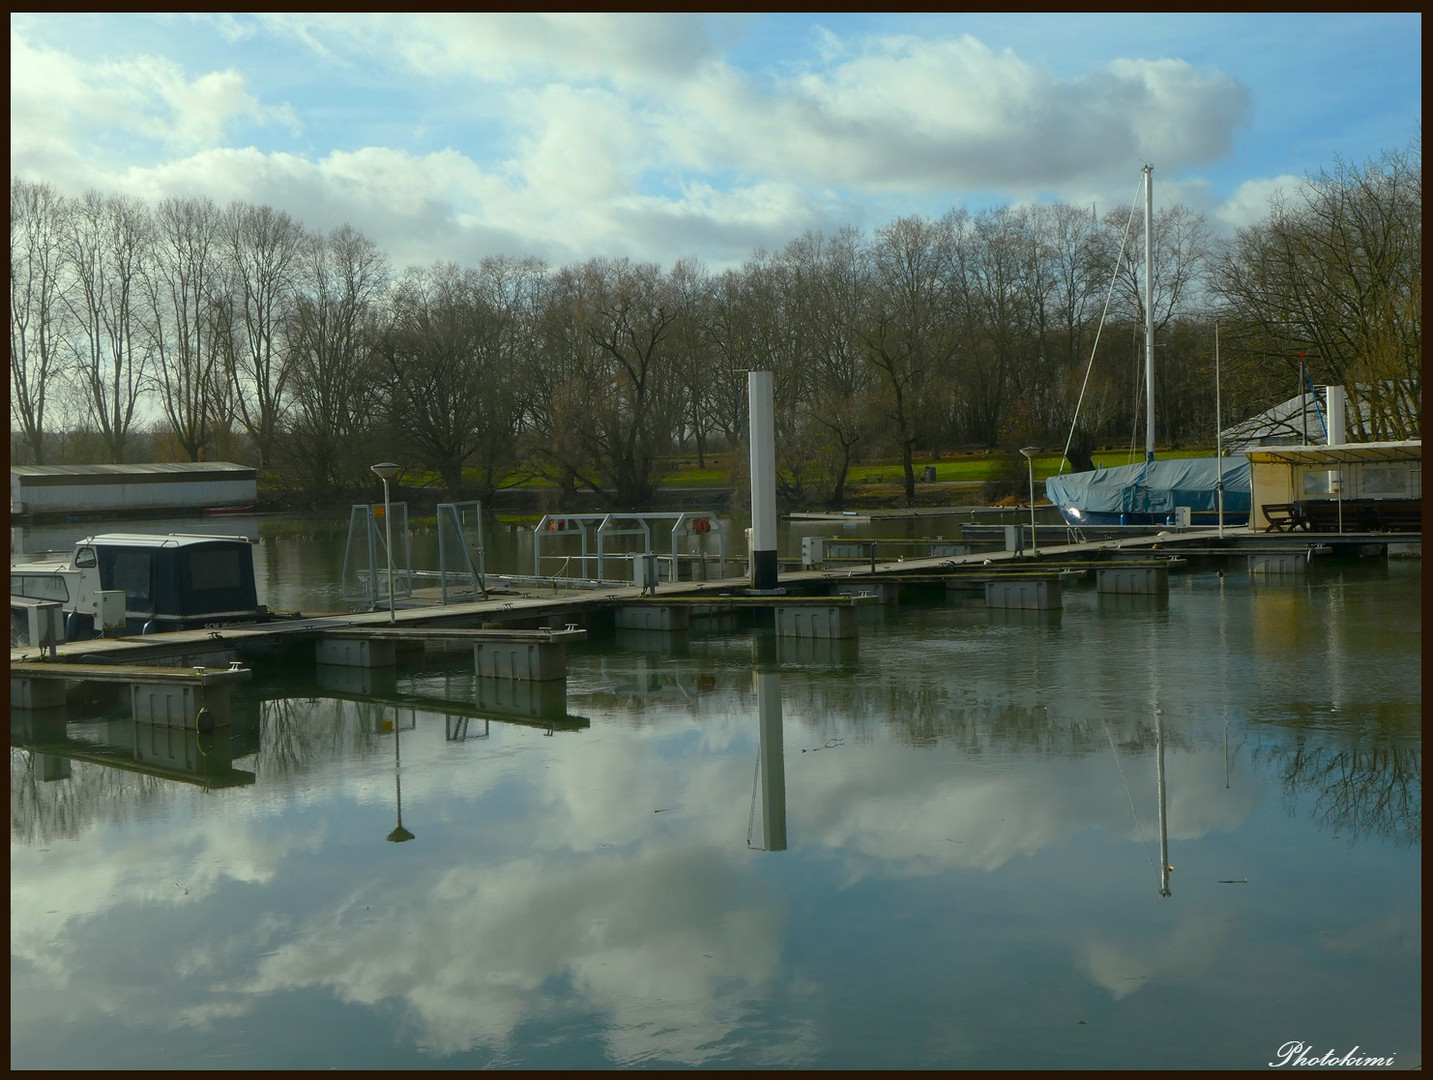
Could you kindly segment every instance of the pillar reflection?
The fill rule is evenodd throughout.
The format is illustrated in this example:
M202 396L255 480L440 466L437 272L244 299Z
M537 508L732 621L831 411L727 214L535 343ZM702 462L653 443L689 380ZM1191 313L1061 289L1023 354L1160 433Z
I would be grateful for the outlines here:
M755 671L754 678L758 702L759 745L751 821L748 833L748 846L767 851L784 851L787 847L786 804L781 686L780 673Z

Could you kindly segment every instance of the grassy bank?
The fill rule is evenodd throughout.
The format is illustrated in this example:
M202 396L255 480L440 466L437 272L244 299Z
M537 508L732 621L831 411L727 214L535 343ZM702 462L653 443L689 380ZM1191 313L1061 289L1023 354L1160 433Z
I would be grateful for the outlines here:
M1009 455L987 451L971 451L915 460L916 505L979 505L986 501L1018 501L1018 494L987 500L986 485L1003 478L1010 482L1013 461ZM745 476L734 477L725 454L711 454L700 468L692 455L675 456L664 461L656 500L662 507L695 498L724 503L733 490L746 488ZM847 474L844 508L876 508L906 506L903 467L897 459L856 464ZM579 506L558 506L560 487L548 480L515 471L499 479L500 489L492 505L526 513L554 510L578 511ZM297 492L277 477L260 477L260 505L265 510L306 509L342 509L355 500L340 493L327 502ZM436 474L413 471L402 474L395 496L422 505L450 500ZM1064 457L1057 451L1034 456L1034 477L1037 484L1060 472ZM1097 466L1112 467L1140 461L1144 452L1106 449L1093 454ZM1160 458L1212 457L1212 449L1158 450ZM590 492L579 492L577 500L584 506L598 501ZM822 509L816 504L784 507L788 509ZM477 490L479 476L469 477L470 490ZM1020 477L1026 476L1024 462L1016 458ZM933 481L926 478L929 469L934 469Z

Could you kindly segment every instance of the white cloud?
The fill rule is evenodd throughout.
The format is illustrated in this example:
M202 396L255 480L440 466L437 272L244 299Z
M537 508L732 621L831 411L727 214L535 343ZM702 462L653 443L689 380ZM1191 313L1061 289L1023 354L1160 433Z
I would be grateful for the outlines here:
M158 55L139 55L115 62L84 63L60 50L32 45L12 26L11 125L12 171L17 163L36 173L52 166L69 175L88 168L123 167L156 153L151 147L136 154L136 147L160 145L174 153L221 145L226 133L243 120L295 129L297 121L288 106L264 106L247 90L244 76L231 68L188 77L177 63ZM62 184L67 176L46 177Z
M1285 174L1269 178L1259 178L1246 181L1239 185L1231 196L1215 209L1214 218L1229 231L1254 224L1267 217L1272 197L1280 193L1291 194L1303 183L1303 178Z
M352 49L385 66L400 58L407 75L448 81L513 82L553 78L563 81L598 81L614 85L638 85L684 78L717 56L708 28L711 21L731 18L690 13L639 13L562 12L531 13L267 15L264 22L277 31L294 35L325 59Z
M258 995L322 986L343 1001L374 1005L397 1002L406 1008L422 1045L445 1056L485 1043L503 1045L521 1022L546 1009L544 985L553 979L571 979L584 1005L606 1016L611 1049L619 1065L652 1053L689 1064L701 1064L739 1022L743 1004L773 978L784 921L772 898L732 866L723 868L686 845L665 845L623 855L591 855L574 862L537 855L504 862L501 874L473 866L458 866L414 889L413 882L372 881L363 896L384 909L385 933L351 901L338 905L352 920L319 911L284 945L262 960L241 991Z
M398 267L444 259L472 262L487 254L537 255L556 265L597 255L623 255L667 264L693 253L718 269L814 229L876 225L921 206L936 214L973 192L1102 202L1121 199L1143 160L1154 160L1166 178L1220 157L1248 111L1248 92L1233 78L1176 60L1119 60L1070 79L968 36L943 39L841 37L816 27L801 52L768 68L738 69L722 49L740 19L699 15L505 14L278 14L199 21L231 46L232 67L194 71L161 46L112 62L82 63L59 48L32 45L12 26L12 171L75 191L94 186L144 195L192 194L275 204L317 230L349 221L374 239ZM352 86L354 105L336 111L308 103L303 73L283 72L284 100L273 100L261 51L276 40L298 43L312 55L324 91ZM301 130L314 142L309 150L256 139Z
M769 104L757 101L728 115L732 154L763 170L794 169L806 177L878 190L1000 189L1014 194L1044 190L1062 193L1095 179L1103 183L1148 160L1160 160L1172 169L1207 162L1227 151L1232 131L1248 111L1248 93L1229 77L1202 75L1181 61L1121 61L1070 81L967 37L942 43L890 38L824 72L804 74L779 87ZM722 125L712 109L705 118Z

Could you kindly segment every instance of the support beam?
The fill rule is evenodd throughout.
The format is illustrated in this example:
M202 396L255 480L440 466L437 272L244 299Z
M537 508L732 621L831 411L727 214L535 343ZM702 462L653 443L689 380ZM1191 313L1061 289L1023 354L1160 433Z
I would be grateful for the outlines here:
M566 676L558 680L535 681L511 679L493 679L480 677L475 680L477 708L481 711L491 711L501 718L520 717L533 720L565 720L567 716Z
M614 611L615 627L619 630L638 630L672 632L689 630L693 608L689 606L666 606L650 603L641 605L618 605Z
M776 633L777 637L840 639L857 637L856 609L849 602L827 606L813 604L809 602L798 606L775 606Z
M320 639L316 645L316 659L319 664L363 668L393 667L396 663L396 645L393 639L373 637L363 638L343 638L330 637Z
M1128 594L1167 595L1169 590L1168 578L1169 566L1128 566L1108 565L1097 567L1097 592L1107 594Z
M480 642L473 646L476 675L480 678L540 681L566 679L565 645L558 643Z
M1016 577L1012 576L1009 580L990 580L985 583L986 605L991 608L1020 609L1042 611L1062 609L1062 588L1058 577Z
M751 559L751 588L762 592L775 590L778 586L776 490L776 462L774 444L774 380L771 371L749 371L748 376L750 460L750 486L752 506Z
M48 709L64 705L66 700L65 684L60 681L19 677L11 677L11 708L31 710Z
M1287 552L1285 553L1270 553L1252 554L1248 556L1248 569L1251 574L1303 576L1306 572L1307 556L1299 552Z
M207 732L231 725L231 687L228 682L205 686L197 681L188 684L166 683L136 683L131 686L131 700L133 719L142 724Z

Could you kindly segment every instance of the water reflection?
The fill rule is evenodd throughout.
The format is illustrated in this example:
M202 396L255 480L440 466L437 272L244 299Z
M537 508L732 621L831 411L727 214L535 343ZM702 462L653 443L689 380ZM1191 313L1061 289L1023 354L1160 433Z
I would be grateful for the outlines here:
M254 773L234 768L234 761L255 751L259 738L258 709L250 702L231 709L230 724L208 732L138 721L127 715L116 715L84 723L73 723L69 710L63 706L38 710L15 708L10 715L11 745L29 751L35 763L35 774L45 781L66 780L72 776L72 763L80 761L193 785L209 791L255 783Z
M1166 1059L1225 1066L1270 1060L1269 1031L1308 1023L1330 1042L1418 1050L1421 751L1417 635L1385 630L1400 595L1304 592L1289 615L1315 625L1311 651L1302 634L1259 643L1250 609L1271 591L1211 577L1181 583L1166 611L1108 619L1093 591L1069 590L1061 625L991 624L984 610L930 605L862 633L857 654L807 654L766 632L695 634L675 649L575 648L561 703L475 681L470 662L428 660L361 685L264 674L244 691L256 714L257 740L233 761L256 781L220 792L75 760L68 777L12 735L12 1064L141 1066L174 1066L617 1067L1140 1066ZM1334 692L1326 616L1351 654ZM99 718L71 721L68 738L100 734ZM1170 848L1182 888L1173 903L1154 898L1171 889ZM419 843L378 842L400 828ZM581 713L580 730L551 723Z
M401 735L404 725L401 710L394 708L394 720L389 722L394 738L394 769L395 799L397 819L396 827L385 838L390 842L404 842L415 839L415 835L403 826L402 815L401 772ZM412 710L409 710L409 729L416 727L416 717Z
M785 851L787 846L784 746L782 723L781 677L780 673L757 670L753 674L758 703L758 722L759 736L758 759L753 796L753 822L748 825L747 844L765 851ZM753 823L759 825L753 842Z
M1301 813L1306 805L1312 821L1351 843L1374 838L1385 839L1404 846L1421 846L1421 745L1406 740L1352 739L1335 732L1308 731L1297 735L1293 741L1258 748L1254 756L1277 771L1285 803L1291 813Z

